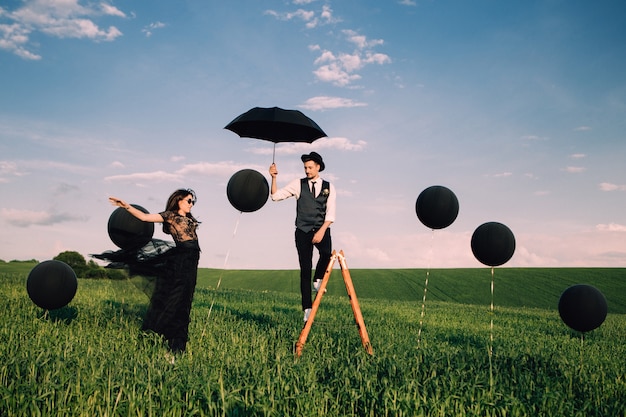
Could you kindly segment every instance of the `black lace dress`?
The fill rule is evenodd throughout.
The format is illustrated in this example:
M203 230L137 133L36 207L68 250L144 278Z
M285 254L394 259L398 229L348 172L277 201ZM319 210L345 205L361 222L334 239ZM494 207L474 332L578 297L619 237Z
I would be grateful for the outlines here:
M92 256L112 262L106 267L127 269L131 277L142 277L136 282L141 282L141 289L150 295L150 303L141 330L155 332L163 336L173 352L183 352L187 342L191 307L197 279L197 272L200 250L196 233L198 224L195 220L170 211L159 213L168 224L175 243L154 239L142 248L134 250L109 251Z

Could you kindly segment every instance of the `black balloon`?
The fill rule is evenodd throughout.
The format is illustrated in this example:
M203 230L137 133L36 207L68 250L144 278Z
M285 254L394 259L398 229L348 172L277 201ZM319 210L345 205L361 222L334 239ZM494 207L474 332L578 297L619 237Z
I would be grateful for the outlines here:
M266 204L269 194L269 186L267 181L263 175L257 171L250 169L244 169L235 173L230 179L227 185L227 196L229 201L234 208L243 212L252 212L258 210Z
M416 201L415 209L418 219L426 226L432 229L442 229L452 224L457 217L459 209L459 203L455 194L448 188L436 185L427 188L420 193Z
M65 306L72 300L76 293L78 284L76 274L70 266L63 262L55 260L50 260L39 263L30 272L27 279L27 292L31 300L38 306L44 309L51 310L57 309Z
M561 295L558 306L559 313L564 323L571 328L581 332L585 332L593 330L599 327L604 321L607 315L607 303L603 294L596 288L590 285L582 284L578 284L567 288Z
M471 248L474 255L479 262L492 267L501 265L507 262L514 254L516 244L514 235L510 229L503 224L496 222L488 222L479 226L474 232L471 239Z
M111 214L108 223L108 233L110 238L115 245L122 249L133 249L142 247L150 241L154 233L154 224L151 222L144 222L138 219L123 208L119 207ZM146 209L138 205L132 204L130 205L145 213L149 213Z

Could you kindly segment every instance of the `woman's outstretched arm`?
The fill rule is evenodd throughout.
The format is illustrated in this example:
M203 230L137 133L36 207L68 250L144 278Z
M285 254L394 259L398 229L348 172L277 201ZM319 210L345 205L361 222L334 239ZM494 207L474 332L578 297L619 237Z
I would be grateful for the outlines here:
M131 205L122 200L115 197L108 197L111 204L118 207L122 207L135 217L145 222L162 223L163 219L161 215L157 213L145 213L142 211L137 209Z

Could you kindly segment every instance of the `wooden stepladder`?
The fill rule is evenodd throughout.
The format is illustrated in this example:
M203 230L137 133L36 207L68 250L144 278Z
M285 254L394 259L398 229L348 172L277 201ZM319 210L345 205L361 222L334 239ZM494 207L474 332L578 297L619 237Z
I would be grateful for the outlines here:
M347 294L350 301L358 331L362 341L362 343L368 354L373 355L373 351L365 325L347 265L343 251L340 251L338 255L334 250L312 306L310 315L302 330L295 347L295 352L297 356L301 356L303 348L314 321L315 316L320 304L332 271L335 262L339 260L342 274L346 288Z

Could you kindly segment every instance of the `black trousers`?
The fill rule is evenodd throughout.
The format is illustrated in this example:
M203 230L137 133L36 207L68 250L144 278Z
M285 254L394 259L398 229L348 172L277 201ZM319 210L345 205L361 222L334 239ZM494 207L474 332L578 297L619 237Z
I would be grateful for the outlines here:
M315 231L305 232L299 229L295 230L295 242L298 255L300 270L300 283L302 299L302 309L312 308L312 291L311 287L313 248L316 247L319 253L319 258L315 270L314 279L322 279L324 275L332 254L332 242L329 227L325 232L323 239L319 243L313 244L312 241Z

